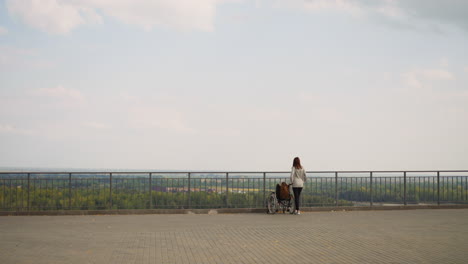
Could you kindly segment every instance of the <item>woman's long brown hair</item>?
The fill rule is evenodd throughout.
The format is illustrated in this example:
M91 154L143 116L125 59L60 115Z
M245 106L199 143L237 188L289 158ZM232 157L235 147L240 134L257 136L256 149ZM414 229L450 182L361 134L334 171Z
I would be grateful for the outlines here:
M302 169L302 168L299 157L295 157L293 161L293 167L297 169Z

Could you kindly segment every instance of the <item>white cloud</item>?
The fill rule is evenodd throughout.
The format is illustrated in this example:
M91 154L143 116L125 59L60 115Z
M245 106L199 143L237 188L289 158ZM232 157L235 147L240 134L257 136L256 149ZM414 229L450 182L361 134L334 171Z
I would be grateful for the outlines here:
M387 82L391 81L393 77L391 72L386 72L382 73L382 80L386 82Z
M25 64L27 60L25 58L29 57L33 55L33 51L28 49L23 49L5 45L0 45L0 69L3 68L7 69L10 68L14 66L21 66Z
M364 11L362 7L357 3L351 1L339 0L316 0L312 1L303 1L304 8L310 11L318 11L324 9L328 9L343 12L349 13L353 15L361 15Z
M8 33L8 29L2 26L0 26L0 37L2 35L6 35Z
M411 87L416 88L422 88L426 82L435 81L449 81L455 79L454 75L450 72L446 70L442 69L416 69L407 72L403 74L404 79L406 84Z
M23 22L41 30L52 33L66 33L80 25L88 22L85 15L87 9L70 1L52 0L7 0L7 6L8 10L11 15L19 17Z
M6 45L0 45L0 54L9 54L21 56L26 56L35 55L36 53L34 50L30 49L19 48L17 47Z
M150 30L156 26L165 26L175 28L181 30L191 30L212 31L214 27L213 23L217 4L222 0L159 0L155 1L149 0L122 0L118 1L100 0L76 0L72 1L64 0L7 0L7 6L10 14L19 18L25 23L46 32L60 34L67 33L84 24L102 23L104 15L115 18L123 23L140 26L146 30Z
M14 130L13 126L6 124L0 124L0 132L6 133L4 132L10 132L14 131Z
M56 108L83 107L86 103L86 99L84 95L78 90L64 87L60 85L59 86L50 88L42 88L30 91L29 95L43 97L42 101L43 100L47 100L45 105L49 107Z
M432 21L438 24L450 24L455 25L468 31L468 16L466 15L468 11L468 1L460 0L446 0L442 1L438 0L414 0L410 1L404 0L397 0L399 8L409 16L428 21Z
M60 34L65 34L82 25L89 24L102 23L106 17L112 17L123 23L138 26L150 31L154 27L168 27L185 31L190 30L213 31L216 9L219 4L226 2L240 2L235 0L93 0L7 0L6 4L10 14L21 19L26 24L46 32ZM263 5L258 1L254 2L258 8L269 5L279 8L289 8L302 9L311 12L320 12L324 10L330 10L350 14L354 16L368 16L374 19L382 19L407 27L420 27L421 25L414 25L416 21L422 22L423 26L431 28L447 24L455 25L468 30L468 16L465 15L468 10L468 1L450 0L441 1L437 0L416 0L410 1L398 0L276 0L274 1L263 1L269 4Z
M358 3L354 1L340 0L307 0L309 1L301 0L277 0L279 1L274 1L272 5L276 8L301 8L311 12L316 12L324 10L330 10L348 13L355 15L360 15L363 11L363 6Z
M306 103L315 103L320 101L323 100L323 96L320 95L320 94L308 92L303 91L299 93L298 96L300 100Z
M29 135L33 132L28 130L16 128L15 126L8 124L0 124L0 133L11 134Z
M400 19L404 17L405 17L405 12L398 7L397 1L389 0L385 0L381 6L377 6L375 10L377 13L382 14L388 17L396 19Z
M17 47L6 45L0 45L0 70L9 71L19 69L23 70L27 68L41 69L54 67L56 64L55 62L45 59L40 58L38 53L36 50L32 49L19 48Z
M99 122L87 122L83 124L83 126L95 129L106 129L110 127L107 124Z
M442 57L444 58L441 58L440 62L440 66L445 68L449 66L448 58L446 57Z
M272 3L274 7L300 8L310 12L318 12L327 10L350 14L357 17L362 17L366 16L374 20L381 20L386 23L393 23L397 26L401 27L402 25L407 28L426 28L437 29L441 25L455 25L468 31L468 16L465 15L468 11L468 1L452 0L447 0L443 1L437 0L414 0L410 1L402 0L309 0L279 0Z
M440 69L426 69L422 70L419 70L418 73L421 76L427 79L432 80L452 80L454 79L454 75L450 72L446 70Z
M411 71L411 72L404 73L403 76L405 84L409 86L409 87L418 88L422 88L422 84L420 80L418 78L415 72Z
M133 105L128 108L128 119L132 127L141 128L145 129L146 128L150 129L153 128L174 132L185 134L190 134L195 132L195 130L187 124L187 121L184 114L180 111L174 108L168 107L159 107L147 105Z
M63 86L58 85L60 86L58 86L54 88L42 88L37 90L37 94L46 96L50 97L63 98L68 98L81 101L82 100L84 100L84 96L82 95L80 91L63 87Z

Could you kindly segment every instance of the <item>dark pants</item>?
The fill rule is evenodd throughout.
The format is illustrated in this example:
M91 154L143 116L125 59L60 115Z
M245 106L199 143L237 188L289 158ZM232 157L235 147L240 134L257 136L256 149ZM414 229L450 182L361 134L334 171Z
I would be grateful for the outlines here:
M300 195L303 188L301 187L293 187L294 196L295 202L295 209L297 210L301 210L299 209Z

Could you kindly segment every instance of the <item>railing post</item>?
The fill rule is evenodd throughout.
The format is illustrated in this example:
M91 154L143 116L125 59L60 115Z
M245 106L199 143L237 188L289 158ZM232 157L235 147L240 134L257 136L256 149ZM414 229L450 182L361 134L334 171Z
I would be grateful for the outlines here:
M72 183L71 178L71 173L69 173L69 183L68 181L69 185L68 183L69 187L68 185L69 193L69 202L68 209L71 210L71 199L72 201L71 196L71 181Z
M372 208L373 204L373 172L370 172L370 205Z
M229 173L226 173L226 202L225 200L226 204L226 208L230 207L229 206L228 200L229 194L229 183L228 185L229 177Z
M338 206L338 172L335 172L335 206Z
M191 207L191 174L189 171L188 176L188 209L192 208Z
M405 207L407 204L407 200L406 202L407 196L407 181L406 172L404 172L404 203Z
M440 205L440 173L438 170L437 175L437 204Z
M27 210L30 211L30 173L28 173L27 176L28 187L27 200Z
M112 196L112 173L110 173L109 181L110 183L110 198L109 200L110 204L110 208L108 209L112 209L112 203L113 205Z
M152 173L149 173L149 198L150 200L149 205L149 209L152 209Z
M266 195L266 174L267 173L263 172L263 196L265 199Z

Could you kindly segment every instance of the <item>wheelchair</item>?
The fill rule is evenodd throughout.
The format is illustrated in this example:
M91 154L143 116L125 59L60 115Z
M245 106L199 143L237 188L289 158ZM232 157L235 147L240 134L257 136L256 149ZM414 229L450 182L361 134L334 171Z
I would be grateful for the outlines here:
M277 184L276 191L277 192L271 192L267 198L266 204L267 206L267 213L270 214L274 214L281 211L284 213L289 212L290 214L294 214L295 210L294 196L292 194L291 188L291 184L288 184L288 193L284 194L280 193L281 191L280 184ZM281 197L289 197L286 199L281 199Z

